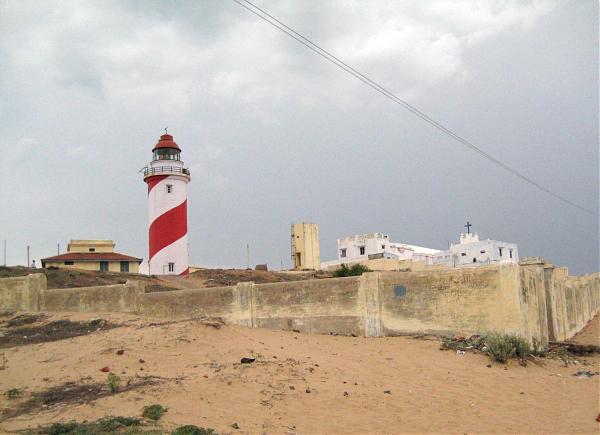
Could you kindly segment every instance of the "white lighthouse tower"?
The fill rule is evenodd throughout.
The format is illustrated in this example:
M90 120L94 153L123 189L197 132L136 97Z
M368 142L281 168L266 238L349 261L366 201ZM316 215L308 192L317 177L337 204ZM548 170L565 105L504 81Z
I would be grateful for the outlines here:
M144 170L144 179L148 187L149 223L149 274L164 275L187 275L189 271L189 254L187 236L187 184L191 179L189 170L185 167L180 157L181 149L173 140L173 135L163 134L153 149L153 159Z

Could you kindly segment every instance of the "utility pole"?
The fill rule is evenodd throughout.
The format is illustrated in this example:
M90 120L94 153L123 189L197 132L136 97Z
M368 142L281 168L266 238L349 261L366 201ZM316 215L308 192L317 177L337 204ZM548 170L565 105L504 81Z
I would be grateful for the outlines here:
M27 245L27 260L26 267L29 267L30 265L30 245Z
M60 255L60 243L57 243L57 255Z

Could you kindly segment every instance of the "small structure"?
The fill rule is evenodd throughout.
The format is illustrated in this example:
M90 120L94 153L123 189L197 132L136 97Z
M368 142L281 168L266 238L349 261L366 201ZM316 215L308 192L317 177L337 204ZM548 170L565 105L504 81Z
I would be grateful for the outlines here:
M299 270L304 270L308 269L317 270L321 268L320 255L319 231L318 224L312 223L296 223L291 225L291 255L294 269Z
M434 255L440 252L439 250L401 243L395 242L391 242L387 234L379 233L370 233L350 236L348 236L337 240L338 259L323 263L323 266L329 267L336 267L344 263L355 263L359 262L374 270L393 270L399 268L408 262L418 262L428 265L433 263ZM385 260L397 260L395 261L380 261Z
M67 253L41 259L42 267L71 268L94 271L100 271L121 272L138 273L140 264L142 259L119 253L114 252L115 242L111 240L70 240L67 249Z
M518 248L516 244L489 239L481 241L478 234L470 232L471 223L467 223L467 233L460 235L459 243L450 245L449 249L435 255L433 262L435 264L442 264L451 267L483 265L497 263L518 263L519 259Z
M180 155L182 150L173 140L173 135L164 133L153 148L153 159L143 171L143 177L148 189L149 221L149 241L148 270L149 274L162 275L189 275L189 254L187 232L187 185L191 179L189 169L185 167Z

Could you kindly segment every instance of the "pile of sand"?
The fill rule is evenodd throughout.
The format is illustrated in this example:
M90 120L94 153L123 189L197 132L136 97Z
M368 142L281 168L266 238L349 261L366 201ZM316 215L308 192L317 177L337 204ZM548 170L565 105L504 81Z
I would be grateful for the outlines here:
M80 333L58 341L0 345L0 391L16 389L22 394L9 400L3 393L0 405L4 412L0 426L4 431L28 428L57 421L94 420L109 415L140 416L143 406L158 403L169 409L158 423L167 430L185 424L214 428L220 433L433 433L598 433L600 423L596 422L600 376L585 378L572 376L578 370L598 371L599 356L580 358L566 366L560 359L541 359L522 368L515 360L506 365L491 363L486 355L439 351L440 341L408 338L360 338L312 335L229 326L198 321L158 322L129 315L46 315L25 326L32 328L60 320L77 322ZM107 391L107 369L120 378L120 389L115 395ZM25 325L8 326L5 321L0 331L5 336L10 329ZM240 364L241 357L255 357L254 363ZM108 323L90 322L100 316ZM80 325L96 325L87 329Z

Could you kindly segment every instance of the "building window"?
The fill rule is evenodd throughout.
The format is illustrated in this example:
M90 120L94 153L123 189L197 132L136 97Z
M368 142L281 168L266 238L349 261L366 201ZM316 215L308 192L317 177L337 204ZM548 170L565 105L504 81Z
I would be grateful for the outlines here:
M480 253L483 254L487 251L484 250L480 250Z
M166 187L167 194L168 192L169 194L172 193L173 187L171 184L167 184Z
M461 253L461 256L466 256L466 253Z
M511 249L509 249L509 256L512 260L513 256L513 250Z
M95 248L89 248L89 250L88 248L89 252L95 252Z
M499 256L502 257L503 255L503 247L499 247Z
M364 255L365 253L365 248L364 246L360 246L359 249L359 255Z
M127 261L121 261L120 264L120 271L123 272L129 272L129 262Z
M382 249L386 249L384 248L387 246L383 245L381 247Z
M169 263L168 264L168 271L170 272L174 272L175 264L176 263L171 262Z
M100 261L100 271L104 272L108 271L109 267L108 268L109 264L108 261Z
M477 262L477 259L474 257L472 262L475 263Z
M64 265L74 265L74 262L72 261L64 261Z
M348 251L344 248L345 249L340 249L340 257L346 257L346 252Z

